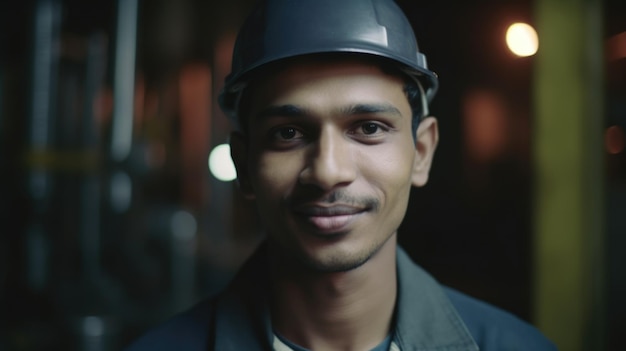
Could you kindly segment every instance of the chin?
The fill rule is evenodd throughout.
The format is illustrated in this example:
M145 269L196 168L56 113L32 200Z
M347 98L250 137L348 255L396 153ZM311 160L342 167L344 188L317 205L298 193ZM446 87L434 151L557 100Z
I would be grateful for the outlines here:
M325 273L337 273L350 271L358 268L367 262L372 256L366 256L364 257L353 258L339 257L334 257L328 258L324 260L312 258L305 260L304 264L313 270L318 272Z
M310 269L319 272L334 273L351 271L360 267L372 259L384 245L386 240L377 245L361 247L346 247L340 243L333 243L330 247L318 248L313 251L308 251L304 248L304 253L299 257L301 262Z

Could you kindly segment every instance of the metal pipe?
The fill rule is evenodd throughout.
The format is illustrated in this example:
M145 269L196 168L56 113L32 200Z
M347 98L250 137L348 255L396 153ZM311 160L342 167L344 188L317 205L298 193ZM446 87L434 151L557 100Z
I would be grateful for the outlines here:
M115 60L114 85L114 101L112 127L111 154L114 161L121 162L127 159L130 153L132 145L133 123L133 108L135 73L136 47L138 4L138 0L118 0L117 34Z
M31 156L40 155L45 155L51 143L51 126L54 120L60 44L59 39L61 16L61 4L56 0L39 0L36 5L34 23L34 36L30 120L29 145ZM25 239L26 244L27 278L27 284L33 291L40 291L44 288L47 281L50 244L45 225L47 212L51 194L51 181L49 172L44 165L32 163L28 177L27 186L32 202L32 211Z
M81 247L83 278L93 281L97 281L101 275L100 268L101 247L100 232L100 187L101 179L96 169L83 177L81 187L81 209L79 238ZM104 84L106 68L107 46L106 36L102 33L97 33L90 36L87 46L87 52L85 86L85 100L81 134L83 147L94 156L98 155L99 135L94 108L94 103L100 90Z
M197 242L197 222L194 216L188 212L183 210L179 210L172 214L170 218L170 225L172 256L171 276L172 288L172 302L174 311L178 312L189 307L194 300L195 294L195 254Z
M51 142L51 127L54 116L56 96L56 84L58 73L58 66L60 45L59 38L61 15L61 7L57 0L39 0L36 7L34 28L33 66L30 126L29 137L31 152L44 152ZM31 197L37 201L43 201L49 195L49 180L46 172L35 168L31 173L29 178L29 190Z

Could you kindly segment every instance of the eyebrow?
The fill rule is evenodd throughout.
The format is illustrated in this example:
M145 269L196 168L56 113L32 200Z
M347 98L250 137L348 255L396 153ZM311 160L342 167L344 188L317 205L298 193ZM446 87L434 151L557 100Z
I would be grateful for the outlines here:
M342 114L347 115L356 115L379 114L389 114L394 115L398 117L402 117L402 113L394 106L390 104L382 103L376 103L372 104L357 104L351 105L341 109Z
M310 114L308 110L304 108L289 104L285 105L269 106L261 110L255 115L258 120L268 119L267 118L275 116L290 117L301 117L306 116Z
M380 114L389 114L398 117L402 117L402 113L394 105L383 103L354 104L343 107L338 110L341 115L357 115ZM269 106L263 109L256 114L256 118L260 120L275 116L288 117L303 117L313 115L313 113L309 109L289 104L284 105L274 106Z

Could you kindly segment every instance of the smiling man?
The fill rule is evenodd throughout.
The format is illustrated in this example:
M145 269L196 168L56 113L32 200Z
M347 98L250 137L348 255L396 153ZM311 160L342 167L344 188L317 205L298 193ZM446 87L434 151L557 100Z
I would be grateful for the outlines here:
M411 187L425 186L438 140L437 120L428 115L428 103L437 90L437 77L426 66L425 56L419 52L411 26L399 8L390 0L270 0L261 2L239 33L233 57L233 72L228 77L219 102L238 128L230 140L241 191L256 204L268 237L223 293L207 300L152 331L133 345L132 350L471 350L554 350L553 345L531 326L505 312L438 284L397 246L397 230L405 216Z
M360 266L383 252L395 257L395 233L405 214L411 185L422 186L426 181L431 158L437 141L436 121L430 117L422 122L415 138L412 126L412 113L401 76L383 72L377 64L345 53L339 57L324 55L287 60L286 65L250 88L249 111L247 131L232 138L233 153L242 190L256 200L269 237L273 257L282 256L290 262L323 272L345 272Z

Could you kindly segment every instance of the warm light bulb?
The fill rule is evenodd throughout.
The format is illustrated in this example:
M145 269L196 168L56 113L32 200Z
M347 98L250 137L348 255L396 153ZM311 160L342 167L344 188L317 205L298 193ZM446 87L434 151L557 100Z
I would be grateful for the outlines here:
M534 28L526 23L513 23L508 29L506 35L506 42L510 50L516 55L521 57L532 56L538 51L538 37Z
M236 179L236 171L230 155L230 146L227 144L220 144L213 149L210 154L208 162L211 173L219 180L227 182Z

